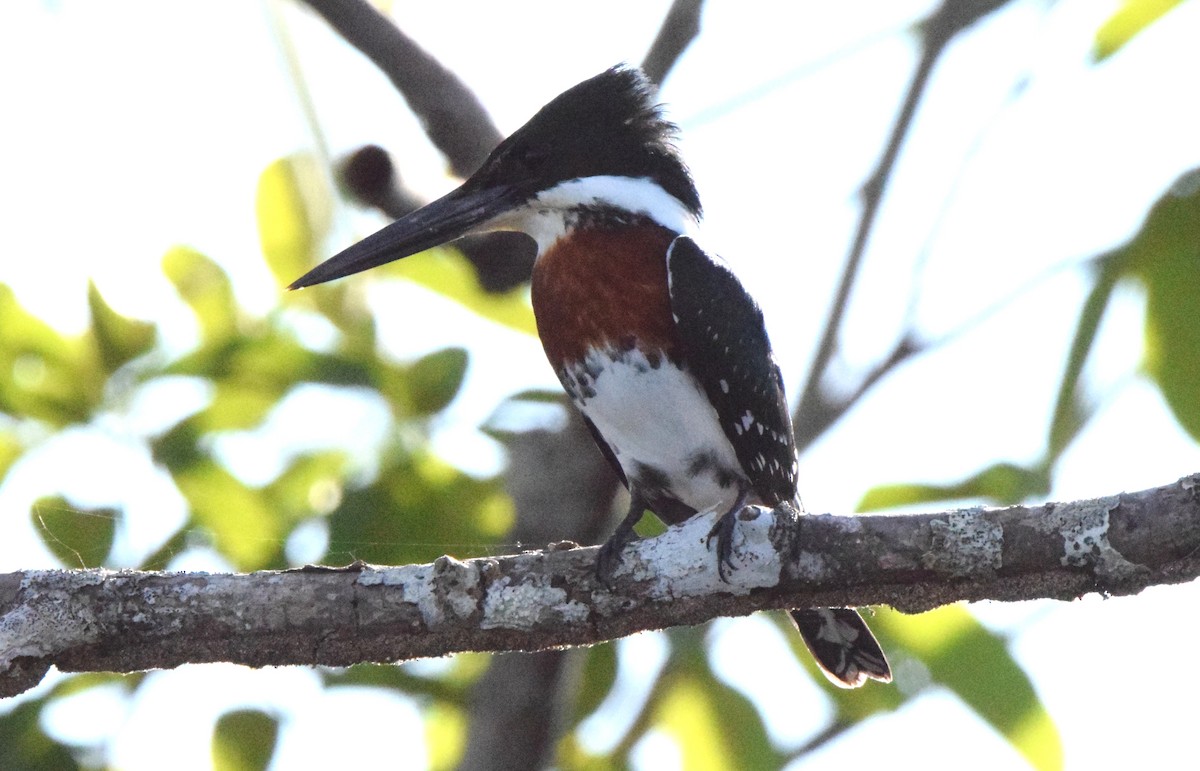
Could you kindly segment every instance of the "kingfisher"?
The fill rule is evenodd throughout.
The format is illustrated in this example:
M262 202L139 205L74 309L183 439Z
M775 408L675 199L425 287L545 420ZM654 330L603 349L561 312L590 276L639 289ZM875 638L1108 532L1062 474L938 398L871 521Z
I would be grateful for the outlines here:
M621 64L572 87L551 101L495 149L481 167L458 188L333 256L290 285L293 290L340 278L424 251L470 233L510 230L528 234L537 244L530 296L545 355L603 453L630 493L629 511L599 552L597 575L607 583L619 565L623 548L637 537L634 528L647 509L671 526L704 511L723 511L712 531L719 574L724 581L732 568L732 535L738 513L749 503L803 511L797 492L797 454L781 374L772 352L760 308L729 269L699 246L694 237L703 209L691 176L674 145L677 127L665 119L654 88L640 70ZM819 666L836 686L857 688L868 680L891 681L888 660L860 615L851 607L795 610L788 612Z

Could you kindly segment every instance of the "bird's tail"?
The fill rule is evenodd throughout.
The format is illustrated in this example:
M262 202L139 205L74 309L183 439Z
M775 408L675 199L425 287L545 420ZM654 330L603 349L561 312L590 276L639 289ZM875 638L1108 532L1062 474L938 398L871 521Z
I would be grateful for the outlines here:
M853 688L863 685L868 678L890 683L892 677L890 667L880 645L858 612L851 608L823 608L788 611L791 617L813 657L831 682L840 687Z

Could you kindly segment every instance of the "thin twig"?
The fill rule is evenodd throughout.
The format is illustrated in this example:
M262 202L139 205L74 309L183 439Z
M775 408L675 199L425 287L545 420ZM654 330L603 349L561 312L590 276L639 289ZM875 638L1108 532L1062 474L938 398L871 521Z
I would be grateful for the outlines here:
M804 447L820 433L807 423L809 416L823 416L826 428L841 413L826 403L825 377L838 347L838 339L853 291L886 188L891 178L898 156L929 82L934 67L953 37L1008 0L947 0L921 27L921 54L878 165L864 183L861 192L863 205L858 224L808 376L801 393L794 420L799 447Z
M653 83L661 85L679 58L700 32L700 22L703 0L675 0L668 12L660 29L641 65L643 71Z
M816 751L841 735L856 724L846 722L840 719L836 719L821 731L795 750L789 754L788 761L791 762L804 757Z

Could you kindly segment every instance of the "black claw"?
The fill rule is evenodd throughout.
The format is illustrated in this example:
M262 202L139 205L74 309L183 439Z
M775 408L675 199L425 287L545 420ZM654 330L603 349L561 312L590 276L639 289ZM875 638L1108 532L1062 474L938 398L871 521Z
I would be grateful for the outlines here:
M600 548L596 563L596 578L601 584L610 589L613 585L613 576L623 561L623 549L638 537L634 528L644 513L644 505L636 495L631 502L629 511L612 535Z
M727 572L737 569L732 561L732 537L736 521L737 510L728 512L717 520L707 537L707 546L711 549L711 542L715 537L717 541L717 564L719 577L724 582L728 583Z
M623 562L623 549L636 537L618 537L622 535L620 530L601 546L597 559L595 569L596 579L609 590L613 587L613 578L616 571Z
M736 569L732 559L733 550L732 541L733 532L736 526L736 518L745 506L749 492L741 491L731 508L718 519L708 534L705 545L710 549L713 538L717 539L718 574L722 582L728 583L728 573Z

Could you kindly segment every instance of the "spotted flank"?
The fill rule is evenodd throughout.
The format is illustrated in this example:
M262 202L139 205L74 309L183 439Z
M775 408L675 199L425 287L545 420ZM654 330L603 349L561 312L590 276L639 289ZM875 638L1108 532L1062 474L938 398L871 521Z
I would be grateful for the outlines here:
M790 615L810 652L824 673L834 685L844 688L860 688L869 678L886 683L892 680L891 670L881 647L857 611L849 608L823 608L819 609L789 611Z
M757 498L771 506L796 500L797 466L789 411L779 369L772 354L761 311L733 273L702 250L691 237L679 236L671 244L667 258L671 311L678 333L684 358L717 413L721 427L730 442Z

